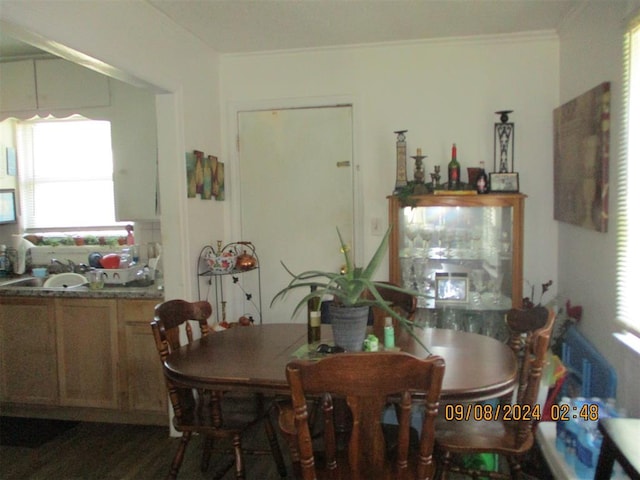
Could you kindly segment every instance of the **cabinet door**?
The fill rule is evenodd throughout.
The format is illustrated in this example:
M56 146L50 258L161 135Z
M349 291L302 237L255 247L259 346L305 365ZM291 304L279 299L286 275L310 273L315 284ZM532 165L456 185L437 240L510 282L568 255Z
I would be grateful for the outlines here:
M107 77L89 69L62 59L45 59L36 61L36 71L38 98L38 109L45 109L89 107L109 106L110 102L109 82Z
M122 348L123 368L121 380L125 386L127 408L132 411L167 412L167 394L161 365L150 326L154 311L154 306L159 302L154 300L121 300L119 306L120 325L122 332Z
M117 384L118 380L117 304L117 300L63 299L59 297L56 301L58 364L60 392L60 401L61 405L107 408L118 408Z
M34 72L34 64L33 60L21 60L10 62L0 63L0 111L9 111L34 110L37 108L36 97L36 88Z
M58 400L58 381L57 374L54 307L52 299L41 299L2 297L0 301L0 400L18 403L56 404Z

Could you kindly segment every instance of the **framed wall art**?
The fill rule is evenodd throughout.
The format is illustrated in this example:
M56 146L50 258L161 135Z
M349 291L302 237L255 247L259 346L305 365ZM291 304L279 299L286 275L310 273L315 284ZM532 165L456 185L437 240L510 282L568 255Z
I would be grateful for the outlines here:
M609 153L610 131L610 82L605 82L553 110L554 142L554 219L601 232L606 232L608 227Z
M17 219L15 193L15 189L0 189L0 224L16 223Z

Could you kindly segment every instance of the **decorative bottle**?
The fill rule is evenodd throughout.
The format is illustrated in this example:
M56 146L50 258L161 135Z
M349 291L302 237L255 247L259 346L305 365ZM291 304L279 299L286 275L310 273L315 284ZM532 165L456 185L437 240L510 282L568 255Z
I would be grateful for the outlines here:
M448 190L458 190L460 186L460 165L457 160L457 148L455 142L452 147L451 160L448 165Z
M488 193L489 190L488 185L488 178L484 166L484 162L480 162L480 172L476 180L476 187L477 193L482 194Z
M320 301L320 297L315 296L308 300L307 305L308 320L307 327L308 344L319 342L321 338L321 324ZM312 286L310 291L314 292L316 290L316 286Z

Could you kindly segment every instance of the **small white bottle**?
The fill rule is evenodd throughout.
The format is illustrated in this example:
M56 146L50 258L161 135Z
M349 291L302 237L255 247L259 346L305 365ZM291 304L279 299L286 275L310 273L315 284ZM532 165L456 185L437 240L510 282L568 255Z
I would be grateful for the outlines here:
M385 317L384 336L384 346L387 350L395 348L395 333L391 317Z

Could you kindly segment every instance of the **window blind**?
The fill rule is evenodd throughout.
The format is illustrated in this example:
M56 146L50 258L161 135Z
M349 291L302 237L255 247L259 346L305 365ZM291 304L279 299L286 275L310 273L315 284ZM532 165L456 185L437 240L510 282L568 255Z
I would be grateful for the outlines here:
M75 116L70 119L24 122L19 127L18 147L20 151L21 191L25 228L29 230L107 227L117 225L115 218L113 183L113 169L110 122L89 120Z
M618 179L617 270L617 319L629 330L640 337L640 311L638 303L638 292L640 292L640 189L635 181L640 173L640 100L640 17L637 17L631 25L625 37L624 48L623 114Z

